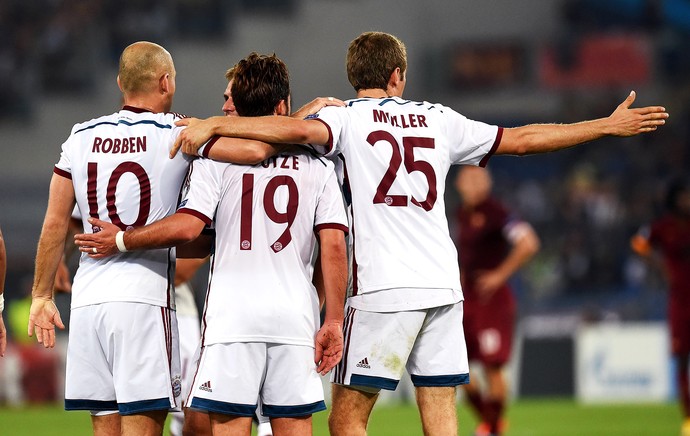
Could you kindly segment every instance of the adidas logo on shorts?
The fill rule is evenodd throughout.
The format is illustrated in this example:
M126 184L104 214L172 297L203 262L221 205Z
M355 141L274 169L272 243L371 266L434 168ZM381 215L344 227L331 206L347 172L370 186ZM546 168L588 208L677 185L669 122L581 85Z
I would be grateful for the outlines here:
M368 358L365 358L355 365L357 366L355 367L366 368L364 369L369 369L371 368L368 362Z
M199 386L199 389L209 392L212 392L211 384L210 381L208 381Z

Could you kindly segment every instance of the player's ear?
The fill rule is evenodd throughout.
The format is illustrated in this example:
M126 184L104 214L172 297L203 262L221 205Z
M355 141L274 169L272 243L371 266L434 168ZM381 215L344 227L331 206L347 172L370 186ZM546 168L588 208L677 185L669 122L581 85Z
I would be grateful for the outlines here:
M119 75L118 75L116 80L117 82L118 87L122 93L123 92L124 92L122 88L122 87Z
M274 110L274 114L283 116L290 115L289 108L289 106L286 100L280 100L278 104L276 106Z
M159 91L163 94L169 93L171 88L170 79L170 74L168 73L164 73L159 79Z
M400 67L396 67L391 74L387 86L387 94L390 96L401 96L404 88L405 80L404 76L405 72L400 69Z

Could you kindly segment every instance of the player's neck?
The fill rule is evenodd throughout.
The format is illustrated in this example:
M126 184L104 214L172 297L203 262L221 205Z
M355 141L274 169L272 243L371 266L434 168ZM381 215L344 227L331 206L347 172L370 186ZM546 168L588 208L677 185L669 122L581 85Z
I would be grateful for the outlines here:
M390 97L385 90L381 89L360 89L357 93L357 98L385 98Z
M149 111L155 113L160 113L167 112L168 110L163 103L149 99L145 98L141 98L131 97L129 98L125 97L123 106L129 106Z

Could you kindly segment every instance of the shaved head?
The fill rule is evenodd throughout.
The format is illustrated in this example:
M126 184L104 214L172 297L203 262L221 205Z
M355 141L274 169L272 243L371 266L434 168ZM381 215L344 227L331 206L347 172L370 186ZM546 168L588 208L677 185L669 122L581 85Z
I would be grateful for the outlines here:
M171 75L174 79L175 71L173 61L169 52L159 45L149 42L142 41L131 44L124 50L120 58L118 75L121 88L125 94L139 94L152 92L158 87L159 79L167 74Z

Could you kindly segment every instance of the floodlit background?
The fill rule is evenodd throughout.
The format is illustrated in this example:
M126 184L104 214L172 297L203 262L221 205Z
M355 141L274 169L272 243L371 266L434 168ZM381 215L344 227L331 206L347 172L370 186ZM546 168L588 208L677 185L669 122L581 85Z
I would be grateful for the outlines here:
M118 110L120 98L115 80L118 55L125 46L139 39L162 43L173 55L178 73L174 111L201 117L221 114L225 70L250 52L275 53L287 63L291 74L294 109L317 96L334 96L345 99L355 95L345 76L344 61L347 44L362 31L379 30L395 34L407 44L409 66L406 98L444 103L471 118L508 127L533 122L570 122L606 116L634 89L639 94L635 106L663 104L672 115L666 126L654 134L628 139L608 139L550 155L527 157L494 157L490 163L498 196L535 227L543 242L540 254L515 279L521 319L511 377L516 397L568 396L585 401L668 401L674 398L665 325L665 288L660 275L630 253L628 238L659 212L666 182L674 175L687 174L689 165L690 2L686 0L522 0L518 1L384 0L151 0L1 0L0 23L4 36L0 51L0 218L9 260L5 297L14 357L0 361L0 405L59 399L61 375L36 383L21 378L21 372L62 365L25 341L26 299L32 282L34 253L46 205L52 168L73 124ZM452 233L458 198L450 183L446 195ZM64 319L68 317L69 296L58 296ZM203 293L203 277L199 277L197 289Z

